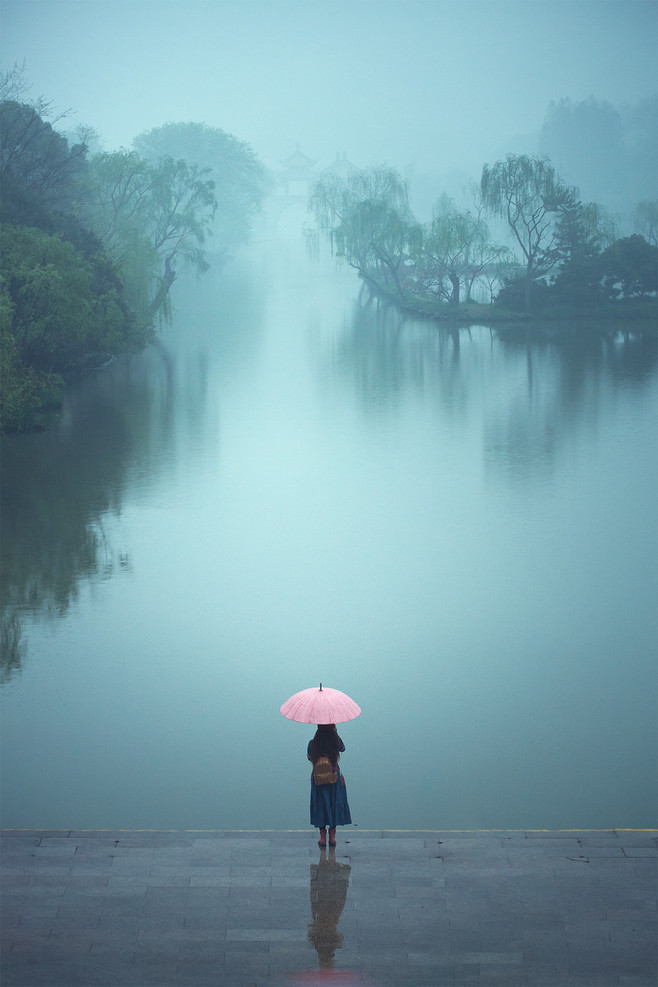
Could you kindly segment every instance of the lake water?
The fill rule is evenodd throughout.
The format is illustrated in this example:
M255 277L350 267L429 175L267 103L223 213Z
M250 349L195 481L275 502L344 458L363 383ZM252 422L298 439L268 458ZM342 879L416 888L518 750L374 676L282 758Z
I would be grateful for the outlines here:
M656 826L657 379L655 346L632 337L555 344L501 339L486 326L452 334L365 302L355 274L327 257L311 262L297 242L263 238L223 271L175 286L175 321L146 355L84 379L71 393L62 419L50 433L3 440L4 642L2 824L13 828L308 828L309 767L304 754L313 729L284 720L278 708L293 692L323 683L350 694L363 708L362 716L338 728L347 748L342 760L354 822L361 828L602 828Z

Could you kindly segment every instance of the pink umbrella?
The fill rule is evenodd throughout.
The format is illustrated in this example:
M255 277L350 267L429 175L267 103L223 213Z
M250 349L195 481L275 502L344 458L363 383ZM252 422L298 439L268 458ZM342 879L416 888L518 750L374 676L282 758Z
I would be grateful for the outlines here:
M321 683L319 688L312 688L303 690L293 695L280 707L280 711L284 717L297 722L315 724L333 724L347 721L356 718L361 712L361 708L348 696L344 693L332 688L324 688Z

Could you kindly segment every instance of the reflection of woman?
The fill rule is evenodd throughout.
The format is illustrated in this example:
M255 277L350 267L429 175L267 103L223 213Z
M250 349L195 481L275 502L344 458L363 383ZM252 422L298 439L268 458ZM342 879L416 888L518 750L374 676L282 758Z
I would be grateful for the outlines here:
M312 773L311 778L310 822L320 830L319 847L326 847L326 835L325 828L329 827L329 846L336 846L336 825L351 825L351 817L347 797L345 782L338 765L340 754L346 747L338 735L335 724L318 725L315 735L308 745L307 756L314 766L320 757L324 755L329 758L337 775L337 782L317 785Z
M334 968L334 955L336 950L342 946L343 934L337 929L346 901L351 869L350 865L338 863L335 859L335 854L330 853L328 860L326 854L321 854L319 864L312 864L310 870L310 897L312 922L308 928L308 939L317 951L319 969L330 969Z

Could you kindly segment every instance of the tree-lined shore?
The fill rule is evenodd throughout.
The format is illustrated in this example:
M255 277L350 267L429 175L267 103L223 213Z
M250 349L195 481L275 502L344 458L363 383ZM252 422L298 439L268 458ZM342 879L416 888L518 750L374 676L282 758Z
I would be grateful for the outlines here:
M312 249L322 236L329 241L332 251L354 268L373 293L414 314L461 323L529 319L655 318L658 283L658 203L640 202L635 213L645 222L646 233L617 238L612 220L597 203L582 203L578 190L565 184L545 156L509 155L505 159L483 167L480 185L472 187L473 209L460 210L445 194L437 202L430 222L420 223L409 208L409 189L397 171L386 166L354 171L346 176L328 174L315 185L310 204L313 220L306 232ZM486 218L490 217L506 225L509 243L494 241Z
M11 70L0 79L1 176L0 233L1 264L0 271L0 410L3 433L44 427L61 404L65 381L73 375L105 364L120 355L141 350L152 340L158 323L170 317L169 290L183 270L207 271L209 250L217 264L248 239L251 219L260 206L267 186L266 170L248 145L226 132L200 124L167 124L137 137L133 149L109 152L95 151L96 137L88 128L69 138L60 133L48 103L23 101L25 83L19 70Z
M121 355L139 351L151 342L159 324L170 317L170 289L182 270L207 271L211 260L217 267L250 237L251 223L272 185L267 171L249 145L224 131L201 123L168 123L135 137L132 148L103 152L89 127L65 137L62 121L44 100L25 101L27 85L19 68L0 75L1 180L0 221L0 414L3 433L46 427L61 405L66 381L75 374L106 365ZM327 239L335 255L354 268L372 294L414 315L457 326L477 323L597 325L606 332L619 320L655 332L658 282L658 202L644 199L634 206L635 233L617 237L614 221L599 203L582 201L579 190L563 181L547 155L512 155L483 167L480 182L470 188L471 208L461 208L447 194L438 195L430 221L420 222L411 210L408 183L389 165L322 173L311 192L306 237L311 250ZM561 118L554 107L553 130ZM569 122L571 109L559 110Z

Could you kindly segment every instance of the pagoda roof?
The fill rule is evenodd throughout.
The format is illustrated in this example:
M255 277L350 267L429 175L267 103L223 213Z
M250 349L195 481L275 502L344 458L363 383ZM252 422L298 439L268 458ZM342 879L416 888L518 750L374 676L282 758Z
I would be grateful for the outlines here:
M355 165L347 158L346 152L337 152L335 160L324 170L327 172L345 176L357 170Z
M317 162L317 161L306 156L300 149L297 143L295 152L281 162L286 168L295 169L311 169Z

